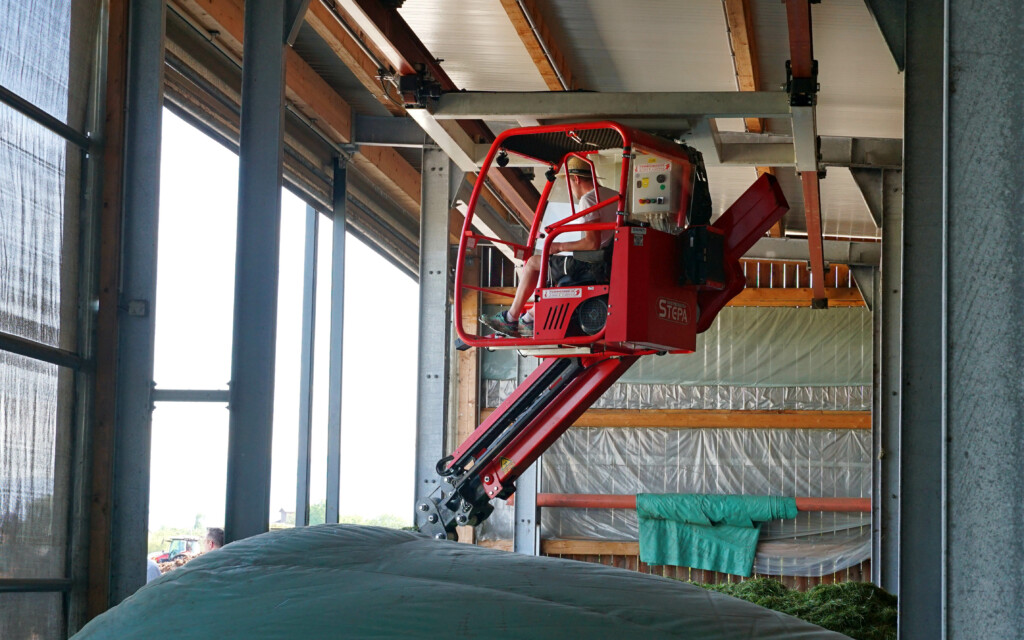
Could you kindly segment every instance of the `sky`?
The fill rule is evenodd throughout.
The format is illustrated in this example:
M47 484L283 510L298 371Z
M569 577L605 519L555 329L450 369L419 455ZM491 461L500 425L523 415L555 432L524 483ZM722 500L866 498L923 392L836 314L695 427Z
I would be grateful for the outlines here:
M165 109L163 127L156 317L155 382L162 389L226 389L230 373L235 233L237 213L237 156ZM342 409L341 514L369 518L389 514L413 521L418 288L415 282L350 234L346 241L345 324ZM150 529L163 526L192 527L198 513L206 526L223 526L229 412L224 404L160 402L153 413ZM270 519L275 520L280 509L294 512L297 459L302 289L306 205L287 190L283 190ZM326 493L326 432L332 236L330 219L321 216L318 240L318 273L311 484L311 503L323 501Z

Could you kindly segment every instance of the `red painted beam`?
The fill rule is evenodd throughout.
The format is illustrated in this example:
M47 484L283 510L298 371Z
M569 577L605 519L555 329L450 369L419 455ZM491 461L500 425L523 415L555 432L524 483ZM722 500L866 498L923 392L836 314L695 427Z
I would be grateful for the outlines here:
M808 235L809 253L812 275L812 285L815 307L827 307L821 225L819 179L816 171L806 171L801 173L805 206L805 216ZM785 0L789 35L791 72L794 79L809 79L815 76L814 67L810 0Z
M785 0L787 15L787 21L790 39L790 53L792 76L798 78L808 78L812 77L813 55L810 4L808 0Z
M570 494L542 493L537 496L537 507L594 508L625 509L636 509L636 496L627 494ZM796 497L796 502L798 511L861 512L870 512L871 506L871 498L862 498Z
M800 173L803 187L806 226L808 236L809 252L812 274L812 283L813 296L815 300L827 300L823 254L823 243L821 227L819 178L816 172L809 171Z

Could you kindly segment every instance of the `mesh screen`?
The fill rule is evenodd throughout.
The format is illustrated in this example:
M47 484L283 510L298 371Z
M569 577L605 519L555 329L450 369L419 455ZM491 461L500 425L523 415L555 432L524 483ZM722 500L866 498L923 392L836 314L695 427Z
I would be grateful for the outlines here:
M81 198L82 152L59 136L7 106L0 104L0 331L53 346L76 350L79 227L78 208ZM61 578L66 576L70 476L73 375L69 370L0 351L0 578ZM93 79L100 0L0 0L0 85L60 121L84 133ZM65 638L64 595L46 593L0 594L0 638Z
M0 576L20 578L46 578L63 577L65 573L66 507L66 478L58 473L57 459L61 458L61 470L66 467L66 443L57 439L59 367L0 351Z
M62 610L63 595L56 593L0 593L0 638L7 640L58 640L66 637L63 628L62 616L56 614Z
M57 347L60 340L61 271L64 216L66 142L8 107L0 105L0 242L3 248L0 255L0 318L0 330Z

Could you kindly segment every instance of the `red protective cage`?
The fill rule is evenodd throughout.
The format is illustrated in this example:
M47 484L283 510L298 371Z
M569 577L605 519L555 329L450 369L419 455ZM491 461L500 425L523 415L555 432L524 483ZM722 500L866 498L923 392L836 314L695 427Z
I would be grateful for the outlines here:
M727 224L701 225L702 233L695 237L694 227L686 227L698 171L693 150L615 122L599 122L518 128L501 133L492 145L479 174L484 177L500 154L515 154L550 167L525 245L479 235L472 230L473 217L485 181L478 179L471 196L461 235L455 278L455 324L458 337L469 347L546 348L545 355L561 355L556 347L566 347L564 355L578 355L581 347L592 353L640 355L659 352L685 353L694 351L697 333L707 329L719 309L744 286L738 260L745 248L729 256L727 236L742 216L723 214ZM470 334L462 322L462 290L477 290L508 297L507 293L466 284L463 279L466 251L483 242L508 245L520 261L533 255L537 240L542 237L541 262L547 266L551 244L564 232L614 231L609 281L560 286L545 281L544 268L531 302L534 309L535 331L532 337ZM579 157L590 165L594 184L598 183L592 156L602 152L622 153L617 195L578 212L570 196L570 215L547 226L541 226L556 176L570 157ZM669 214L682 234L658 231L633 219L628 196L634 159L647 153L678 166L679 202ZM761 215L746 221L760 228L785 211L785 201L774 181L760 180L736 203L753 205ZM582 217L617 200L615 223L580 222ZM687 267L687 260L713 262L717 276L695 280ZM580 316L584 312L590 318L606 315L598 330L582 330ZM701 246L693 245L699 236Z

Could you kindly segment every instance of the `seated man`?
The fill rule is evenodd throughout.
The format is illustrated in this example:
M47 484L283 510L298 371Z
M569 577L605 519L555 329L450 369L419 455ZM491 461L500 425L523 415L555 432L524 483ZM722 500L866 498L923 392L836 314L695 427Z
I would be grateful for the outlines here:
M607 259L602 250L609 250L615 233L610 230L599 231L584 231L582 239L566 242L552 242L549 251L549 277L554 284L567 275L575 280L607 270ZM517 290L510 308L489 317L480 317L482 323L499 333L516 336L533 336L533 320L532 309L523 314L525 303L536 288L541 268L541 257L535 254L525 262ZM594 184L590 166L580 158L571 157L566 165L572 198L578 202L576 211L581 211L609 198L617 195L617 191ZM617 203L613 202L571 223L594 222L615 222Z

